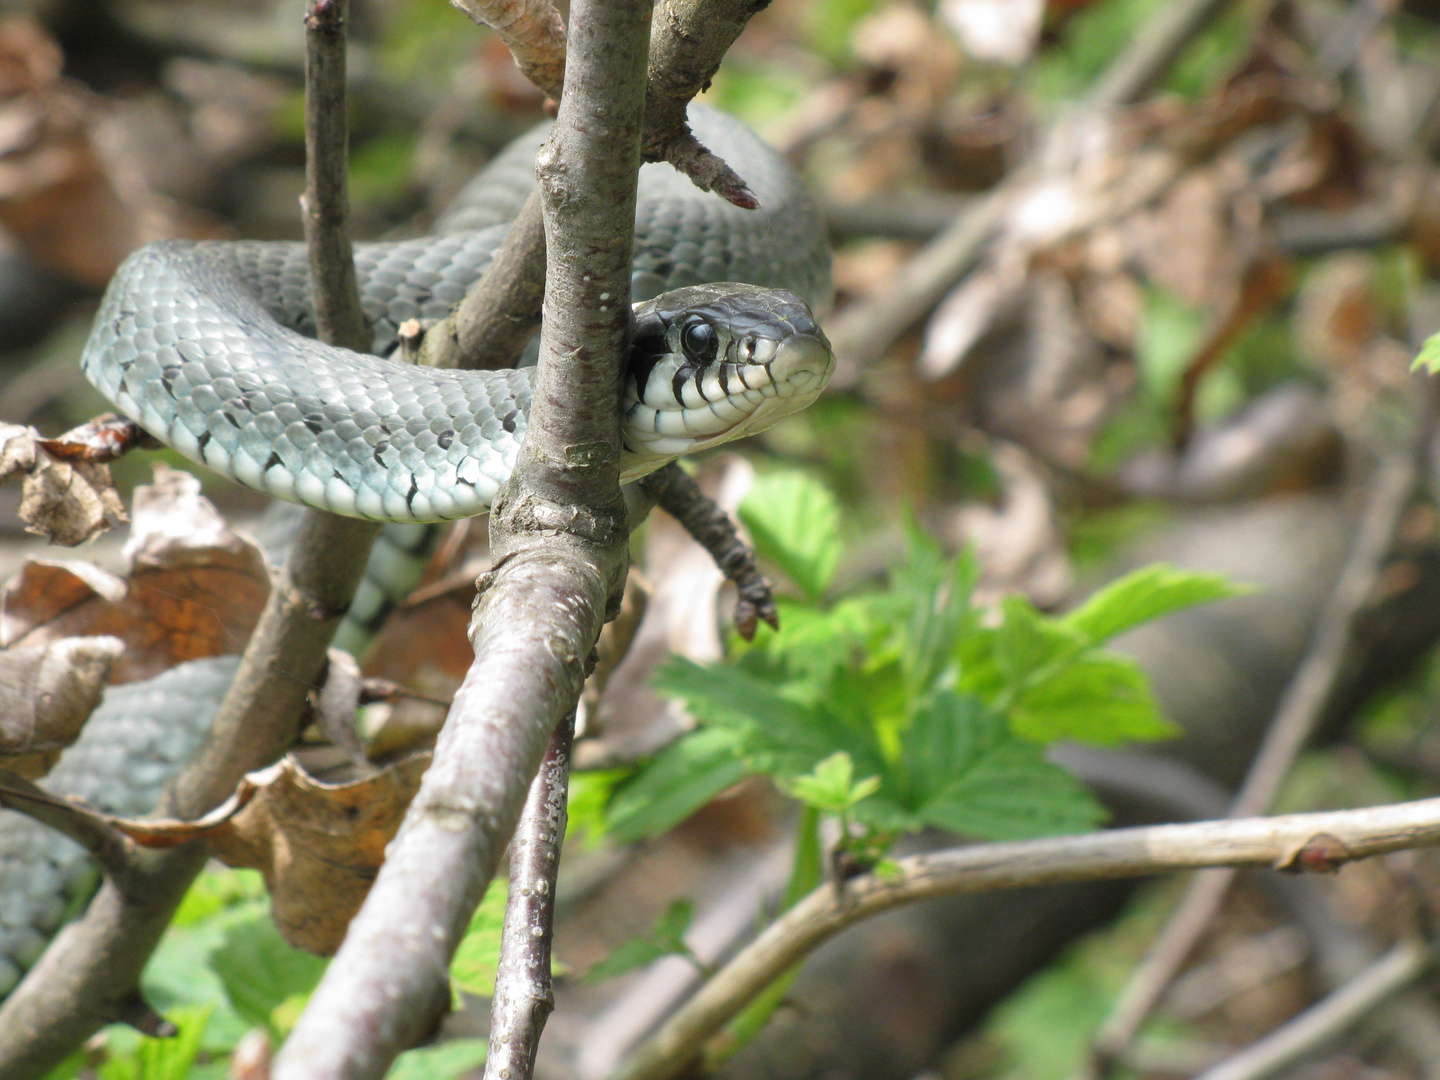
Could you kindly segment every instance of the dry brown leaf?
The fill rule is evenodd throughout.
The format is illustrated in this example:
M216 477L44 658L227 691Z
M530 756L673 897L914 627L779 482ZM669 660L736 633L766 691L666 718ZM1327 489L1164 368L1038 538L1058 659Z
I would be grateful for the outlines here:
M113 664L123 649L123 643L115 637L82 637L0 653L0 766L28 779L40 778L54 765L62 750L78 736L85 722L99 702Z
M429 755L419 755L387 767L373 776L342 784L325 784L308 775L290 757L250 779L256 785L254 795L239 813L209 834L214 853L230 866L257 868L264 874L272 899L273 916L283 936L294 946L322 955L332 954L343 938L348 923L364 899L429 762Z
M0 423L0 483L23 474L22 498L18 513L28 531L44 537L52 544L74 546L92 539L127 519L107 467L87 461L83 454L51 453L60 444L43 438L32 428Z
M86 563L32 560L0 593L0 643L8 647L49 643L66 637L112 635L124 641L127 649L116 665L114 681L125 682L148 678L184 661L239 652L248 638L269 591L269 576L263 553L253 543L230 530L199 490L199 481L189 475L160 467L156 484L136 491L136 520L126 550L132 568L123 580Z

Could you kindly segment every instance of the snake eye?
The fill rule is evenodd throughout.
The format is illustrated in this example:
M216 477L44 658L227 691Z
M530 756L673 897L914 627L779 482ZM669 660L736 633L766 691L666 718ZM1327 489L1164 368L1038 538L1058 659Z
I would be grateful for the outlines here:
M714 327L707 322L697 318L684 327L681 336L681 346L688 360L697 365L707 365L715 359L718 346L718 337Z

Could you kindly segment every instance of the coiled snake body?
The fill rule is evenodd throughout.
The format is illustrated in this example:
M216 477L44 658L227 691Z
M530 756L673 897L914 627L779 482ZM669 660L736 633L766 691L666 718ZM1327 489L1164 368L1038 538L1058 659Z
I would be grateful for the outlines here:
M149 246L127 260L107 293L82 361L85 373L125 414L188 457L274 496L345 514L401 523L442 520L483 513L514 466L529 404L530 370L456 372L411 367L389 360L402 321L441 319L485 270L532 178L531 163L545 132L537 129L501 155L438 224L435 236L395 243L357 245L356 266L377 357L353 353L314 342L306 254L297 243L169 243ZM642 168L634 271L635 339L623 403L622 474L631 480L682 454L757 431L814 400L828 379L834 360L809 308L829 300L829 254L819 216L787 165L748 129L717 111L694 107L690 118L699 138L744 174L763 206L751 213L704 194L664 165ZM46 783L51 790L78 794L113 814L146 813L214 714L205 705L225 684L234 660L218 659L177 668L149 684L113 689ZM17 814L0 811L0 995L7 994L61 922L72 894L90 874L81 848ZM370 560L376 581L351 610L360 625L373 614L381 591L403 588L421 534L402 524ZM353 626L338 638L353 649L365 639Z

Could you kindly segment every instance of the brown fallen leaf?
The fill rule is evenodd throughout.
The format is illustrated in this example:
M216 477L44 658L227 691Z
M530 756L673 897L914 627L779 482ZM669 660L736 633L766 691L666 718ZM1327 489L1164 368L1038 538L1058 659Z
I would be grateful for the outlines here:
M84 637L0 652L0 766L28 779L40 778L53 766L61 751L73 741L100 700L113 663L123 649L123 643L115 637Z
M0 645L14 647L44 644L69 637L112 635L127 645L112 675L116 683L149 678L183 661L238 652L244 647L269 591L269 574L264 555L251 541L230 530L213 506L199 494L199 481L189 474L157 466L156 483L136 491L134 526L125 550L131 569L123 579L87 563L32 560L0 592Z
M259 869L265 878L277 927L289 943L322 956L337 950L351 918L364 900L431 758L423 753L383 768L371 776L333 785L310 776L293 756L245 777L230 800L196 821L104 819L109 825L145 847L165 848L204 836L215 855L230 866Z
M0 426L0 483L17 475L24 475L19 515L29 532L45 537L50 543L72 547L92 539L125 520L126 515L107 468L76 457L66 460L52 454L35 429L6 424Z
M429 762L429 754L408 758L361 780L327 785L306 774L292 758L286 758L261 774L251 774L257 790L242 811L209 834L213 852L230 866L259 869L266 878L276 925L290 944L324 956L338 948L350 920L363 901Z

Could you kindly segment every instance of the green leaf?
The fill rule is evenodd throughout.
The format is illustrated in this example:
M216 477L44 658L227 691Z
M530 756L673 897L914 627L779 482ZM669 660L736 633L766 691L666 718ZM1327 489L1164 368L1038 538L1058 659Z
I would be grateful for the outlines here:
M1003 620L994 638L995 659L1007 679L1011 692L1015 691L1042 668L1054 664L1083 649L1087 643L1075 630L1039 613L1027 598L1011 595L1001 601Z
M589 967L583 981L594 984L636 970L666 956L679 955L698 964L692 952L684 940L693 916L693 904L687 900L678 900L668 906L647 934L623 942L606 957Z
M1093 797L1067 773L1044 759L1042 748L1019 740L1010 733L1005 717L972 696L942 692L916 713L910 727L902 734L901 775L873 797L854 806L856 819L880 829L911 831L928 826L986 839L1013 839L1087 829L1104 815Z
M308 995L317 984L327 964L326 960L293 947L283 939L267 913L259 913L254 917L227 927L220 945L209 954L210 966L220 979L230 1002L238 1013L253 1026L266 1026L276 1036L284 1035L276 1026L274 1011L294 995Z
M451 984L454 991L484 997L493 997L508 891L505 881L497 878L492 880L480 904L477 908L451 962L450 970Z
M800 472L784 472L758 477L739 508L739 517L748 529L760 556L774 563L812 600L818 600L832 584L841 551L839 532L839 507L833 495L816 479Z
M935 686L951 663L956 642L970 621L970 601L978 575L978 565L968 550L953 560L945 558L938 544L912 522L907 522L907 559L892 574L892 595L902 606L895 614L904 634L901 655L910 696L922 696Z
M1440 334L1435 334L1426 340L1419 353L1412 364L1412 371L1417 371L1423 368L1431 375L1440 373Z
M1062 618L1062 623L1094 644L1102 643L1138 625L1190 607L1248 593L1250 589L1230 583L1223 575L1183 570L1163 563L1147 566L1115 581L1094 593L1079 607Z
M609 834L614 842L622 844L661 834L683 821L716 796L739 781L749 772L738 733L726 728L712 727L693 732L668 746L615 793L608 810Z
M209 1010L192 1008L174 1011L168 1018L178 1027L177 1035L167 1038L138 1037L138 1042L126 1049L116 1045L111 1054L97 1069L98 1080L185 1080L195 1063L200 1047L201 1038L209 1016ZM115 1042L124 1042L107 1038L107 1049Z
M1045 760L1041 747L1017 742L1004 742L984 752L967 771L938 796L920 808L916 815L923 824L988 840L1020 839L1090 830L1104 820L1105 811L1090 792L1064 769Z
M1132 660L1119 654L1097 651L1057 668L1054 672L1027 685L1014 700L1010 714L1013 730L1025 739L1045 743L1066 739L1108 746L1135 740L1151 740L1171 736L1177 732L1160 710L1144 674Z
M227 1055L254 1024L237 1013L218 974L211 967L210 954L224 943L225 934L234 926L254 922L269 922L268 901L263 898L263 885L259 898L249 898L255 886L250 872L206 870L191 887L201 893L192 907L188 894L181 908L190 907L192 915L183 926L174 921L167 931L144 969L141 986L145 999L164 1015L188 1008L209 1010L209 1021L205 1026L200 1049L208 1054Z
M672 656L657 671L651 683L662 693L684 700L695 715L711 725L735 729L746 734L757 725L804 725L807 719L807 707L780 694L775 686L738 669L715 665L703 666L682 657Z
M879 789L881 782L877 775L858 781L854 781L854 761L847 752L839 751L820 761L809 774L783 779L782 786L787 793L820 811L838 813L847 810Z
M410 1050L399 1055L386 1076L386 1080L451 1080L483 1064L487 1058L488 1043L486 1039L454 1039L434 1046Z

